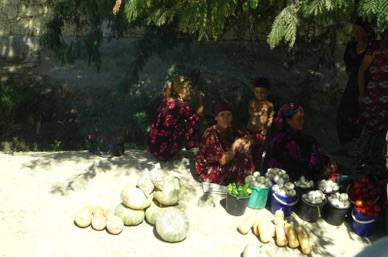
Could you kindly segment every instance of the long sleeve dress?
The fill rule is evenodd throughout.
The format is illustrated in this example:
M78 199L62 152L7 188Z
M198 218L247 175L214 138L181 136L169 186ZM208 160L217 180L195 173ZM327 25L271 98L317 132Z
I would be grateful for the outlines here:
M224 166L219 163L219 161L222 157L232 146L234 141L238 138L246 136L244 133L238 130L234 130L229 137L223 138L216 128L216 125L212 125L205 131L199 146L196 158L196 173L200 181L205 182L209 182L224 185L234 182L244 183L245 177L253 173L254 169L251 153L236 153L234 158Z
M158 109L157 119L151 126L146 141L147 150L156 158L161 161L167 161L184 148L187 150L197 145L201 126L201 116L186 103L180 100L167 101L169 100L165 97Z
M325 167L330 161L329 157L325 155L321 152L321 147L315 138L300 131L296 132L289 128L285 128L276 134L271 141L270 148L265 157L266 168L280 168L285 170L289 176L291 181L299 179L302 175L309 179L317 180L320 179L324 172Z
M358 70L362 62L364 56L367 50L358 54L356 50L357 42L353 40L347 43L343 58L348 76L347 82L340 101L337 114L337 129L338 137L340 144L345 144L351 142L353 138L357 138L360 133L360 127L356 125L359 114L359 106L358 99L359 95L358 78Z

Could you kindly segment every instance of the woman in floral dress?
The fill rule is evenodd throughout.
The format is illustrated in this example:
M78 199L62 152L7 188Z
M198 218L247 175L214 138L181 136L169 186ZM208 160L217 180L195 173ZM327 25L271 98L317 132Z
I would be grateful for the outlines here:
M374 174L378 176L387 177L387 171L385 168L385 160L382 155L385 145L385 137L388 127L388 28L382 34L381 39L369 49L364 58L359 70L358 80L360 92L359 100L360 104L360 115L359 120L362 127L361 135L357 143L355 160L360 164L369 163L372 167L372 171L380 174Z
M303 176L309 179L317 180L323 177L326 171L334 171L326 168L330 167L330 158L323 153L317 140L312 136L308 135L303 132L304 118L304 111L301 105L293 103L283 105L279 111L275 120L275 125L278 130L270 142L270 146L265 157L265 168L279 168L285 170L289 176L291 181L296 180Z
M359 106L358 99L359 95L358 78L358 70L371 42L374 38L374 31L368 23L358 18L353 24L352 31L352 39L347 43L343 58L348 76L348 80L340 101L337 119L337 131L340 147L334 154L343 154L347 155L347 144L351 142L354 138L358 138L361 129L357 122L359 114Z
M204 111L204 105L203 101L204 95L201 93L198 94L199 106L197 111L191 108L187 101L191 100L193 94L191 81L185 77L181 76L173 80L167 82L163 90L164 97L157 111L157 119L151 126L147 136L146 145L149 152L157 159L161 161L166 161L180 158L180 151L184 148L189 149L197 145L199 137L201 121Z
M214 111L216 124L207 128L201 140L196 157L196 173L200 181L205 182L209 182L222 185L227 185L233 182L240 183L244 183L245 177L252 174L254 170L254 166L250 149L253 140L241 131L232 127L233 117L233 108L231 104L224 100L218 100L215 105Z

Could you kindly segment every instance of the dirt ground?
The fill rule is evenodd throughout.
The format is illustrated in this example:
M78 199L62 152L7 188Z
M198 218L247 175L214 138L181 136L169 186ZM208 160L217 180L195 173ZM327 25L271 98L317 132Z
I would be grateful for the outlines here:
M172 257L177 256L222 256L233 257L242 256L243 248L248 244L260 244L258 238L253 234L242 235L237 230L238 224L248 215L253 212L259 212L262 219L272 219L273 215L268 209L255 210L248 207L243 216L232 216L225 211L225 195L204 193L201 184L192 177L194 152L184 152L182 160L169 163L162 163L162 169L181 178L185 185L186 191L184 198L179 204L185 211L189 218L190 230L186 239L178 243L166 243L157 237L153 227L145 221L137 226L125 227L120 235L112 235L105 231L95 231L90 227L82 229L74 225L73 214L84 205L99 205L113 210L120 202L120 192L128 184L134 185L145 168L151 169L157 162L145 151L126 151L123 156L110 159L101 158L85 151L47 152L34 152L7 154L0 153L1 172L0 189L0 200L1 204L0 215L0 256L9 257L27 257L134 256ZM309 223L300 219L294 212L288 220L304 226L308 231L313 247L312 256L332 257L341 256L353 256L374 241L385 235L379 226L371 237L360 237L352 231L349 219L339 226L329 225L322 219L314 223ZM304 256L299 249L291 249L287 247L277 247L273 241L263 246L274 256Z

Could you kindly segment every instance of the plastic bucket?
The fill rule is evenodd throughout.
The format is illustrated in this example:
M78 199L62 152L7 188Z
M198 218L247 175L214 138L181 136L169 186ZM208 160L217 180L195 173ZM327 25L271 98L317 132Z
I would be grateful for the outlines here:
M325 221L329 224L334 226L338 226L342 224L344 221L347 215L351 205L345 208L340 208L333 205L329 202L325 205L323 207L323 211L322 216Z
M322 211L323 207L326 203L326 200L320 204L313 204L302 198L298 205L297 212L298 216L303 220L310 222L316 222L322 215Z
M371 217L364 215L358 211L356 207L354 207L352 213L353 222L352 223L352 228L355 233L361 236L369 236L373 234L375 230L377 223L377 218L375 217Z
M274 214L277 210L281 210L284 212L284 216L286 217L290 216L293 210L293 207L297 204L298 200L298 195L292 196L286 196L275 193L272 189L271 204L271 212Z
M244 214L249 200L250 196L244 197L238 197L233 195L228 192L226 198L226 211L230 214L236 216L240 216Z
M252 193L248 202L248 207L256 209L260 209L265 207L267 202L269 191L271 187L264 188L254 187L252 185Z
M335 179L335 182L338 183L339 187L339 191L340 193L347 192L347 189L349 185L353 183L355 179L352 177L348 175L341 175Z

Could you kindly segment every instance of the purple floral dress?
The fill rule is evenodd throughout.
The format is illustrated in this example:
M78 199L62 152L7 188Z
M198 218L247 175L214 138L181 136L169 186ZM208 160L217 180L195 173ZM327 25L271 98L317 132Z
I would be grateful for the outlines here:
M151 126L146 140L147 150L156 158L161 161L165 161L169 160L177 153L184 148L189 149L195 146L199 139L201 116L196 112L186 103L180 100L167 101L169 100L165 97L158 109L158 113L157 120Z
M226 185L232 182L244 183L245 177L253 173L254 169L251 153L236 153L234 159L225 165L223 167L219 162L225 152L229 150L235 140L235 139L246 136L244 133L238 130L234 130L229 138L223 138L216 128L216 124L206 129L199 146L196 158L196 173L198 176L200 181Z
M307 135L300 131L295 133L290 127L282 130L272 138L270 145L270 148L265 157L266 168L280 168L285 170L290 177L290 181L297 180L302 175L309 179L318 180L323 175L325 166L329 163L330 159L321 152L320 145L314 137Z
M365 92L365 95L360 106L360 123L369 131L376 131L387 130L388 126L388 58L379 47L374 47L369 49L366 55L374 56L374 60L369 69L369 78Z

